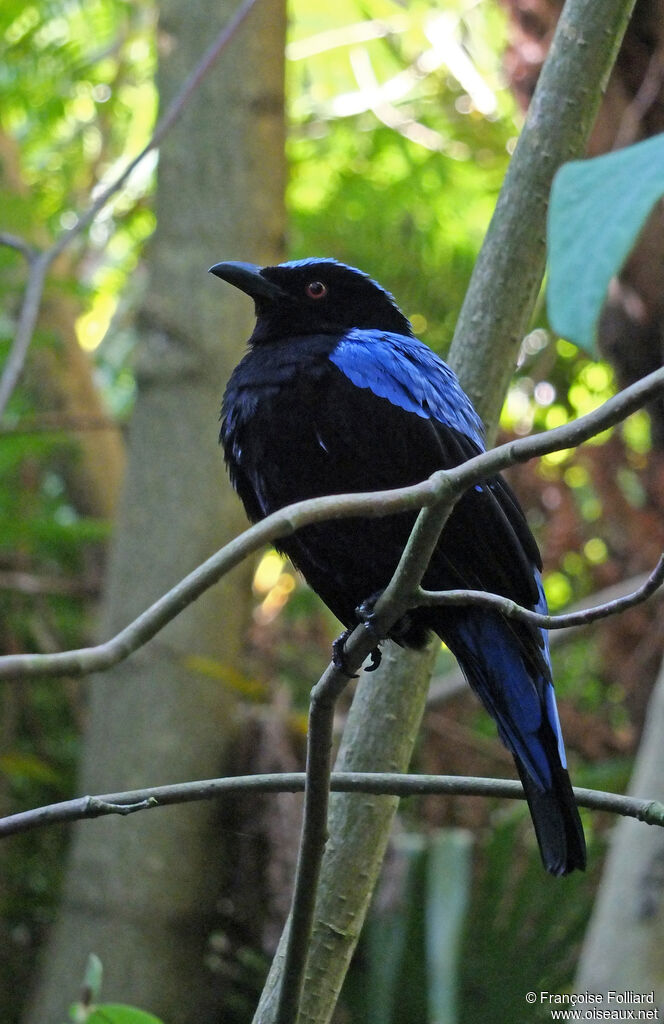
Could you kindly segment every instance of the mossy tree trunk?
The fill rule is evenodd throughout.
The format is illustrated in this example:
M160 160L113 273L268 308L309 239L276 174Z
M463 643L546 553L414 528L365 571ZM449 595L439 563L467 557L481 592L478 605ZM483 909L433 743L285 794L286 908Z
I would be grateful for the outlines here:
M217 443L219 397L251 323L248 305L207 275L209 265L222 257L272 261L281 258L284 232L283 64L285 16L283 0L268 0L256 5L194 97L160 151L156 207L158 226L148 251L149 285L140 318L140 348L137 365L138 395L129 435L127 473L114 536L100 634L109 637L246 525L241 508L227 483ZM27 1020L35 1024L66 1019L68 1006L77 996L87 955L94 951L104 963L103 1000L129 1002L163 1016L171 1024L217 1020L221 1016L203 959L225 861L211 803L83 823L75 830L66 876L62 908L44 955L44 968ZM243 567L190 607L155 640L123 664L93 680L78 792L101 792L218 775L236 726L232 695L218 682L198 673L187 659L201 655L223 666L239 667L249 608L249 566ZM160 12L158 86L164 110L213 38L238 7L235 2L163 0Z

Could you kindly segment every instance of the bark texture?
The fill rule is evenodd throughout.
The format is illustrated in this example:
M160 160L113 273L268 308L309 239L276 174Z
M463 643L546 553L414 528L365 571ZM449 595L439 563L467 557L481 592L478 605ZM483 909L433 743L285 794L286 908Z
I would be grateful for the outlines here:
M602 880L582 951L576 983L577 990L602 993L605 997L604 1008L616 1009L617 1004L608 1002L608 991L636 994L617 1008L622 1011L651 1010L658 1006L660 1015L664 1009L664 964L662 960L664 941L664 830L625 817L615 826ZM650 699L644 732L629 788L629 795L645 798L654 798L661 794L661 782L664 777L664 666ZM654 1005L635 1001L636 997L654 991Z
M223 386L249 332L251 309L205 273L221 257L273 262L281 258L284 232L283 69L285 14L281 0L257 4L200 88L161 149L156 202L158 225L148 253L150 284L140 319L141 343L138 359L138 397L129 435L127 474L116 527L100 633L107 638L246 525L239 503L228 487L217 443L218 413ZM81 824L75 831L65 882L63 905L44 959L45 968L27 1019L31 1023L65 1020L69 1003L76 999L87 954L95 951L104 964L103 1000L133 1003L175 1024L219 1020L219 994L203 958L223 872L223 858L213 804L203 804ZM79 792L96 792L218 775L235 729L233 695L189 664L190 656L204 656L233 669L241 657L250 590L246 565L190 607L149 645L120 666L92 681ZM164 109L237 4L202 0L193 5L164 0L160 14L159 102ZM260 75L245 73L260 66Z

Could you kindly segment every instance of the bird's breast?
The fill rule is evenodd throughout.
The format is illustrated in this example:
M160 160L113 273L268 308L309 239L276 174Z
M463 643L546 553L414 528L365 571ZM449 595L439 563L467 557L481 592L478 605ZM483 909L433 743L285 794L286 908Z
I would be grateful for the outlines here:
M335 339L315 338L279 346L252 349L231 376L224 398L220 438L233 481L244 500L241 484L252 487L263 515L290 502L335 491L335 477L339 476L339 459L348 458L348 424L333 380L339 373L328 358Z

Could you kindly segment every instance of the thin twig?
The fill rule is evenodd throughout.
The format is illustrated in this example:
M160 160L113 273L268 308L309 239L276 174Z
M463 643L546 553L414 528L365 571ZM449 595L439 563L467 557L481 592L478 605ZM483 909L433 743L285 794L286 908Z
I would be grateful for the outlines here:
M4 231L0 233L0 244L13 249L21 253L29 264L33 262L37 254L34 248L21 237Z
M61 235L53 247L54 258L62 252L76 235L85 230L108 201L124 184L139 164L153 149L157 148L179 118L190 99L227 45L234 37L237 31L255 4L257 0L245 0L219 32L210 46L184 83L157 124L151 138L143 149L99 195L73 227Z
M123 815L143 810L215 799L230 793L244 792L261 793L287 792L298 793L305 789L306 775L300 772L239 776L190 782L94 796L85 796L40 807L0 818L0 838L52 825L117 814ZM330 783L331 791L380 794L403 798L424 795L456 795L516 799L526 799L519 781L477 777L358 772L340 772L331 774ZM574 788L575 798L580 805L592 810L606 811L664 827L664 803L582 788Z
M59 653L10 655L0 658L0 678L25 678L41 675L81 675L108 669L145 644L183 609L246 557L266 544L287 536L307 525L331 519L357 516L376 517L437 505L435 527L441 521L446 503L450 505L468 488L515 463L521 463L538 456L580 444L630 415L664 388L664 368L660 368L624 390L596 409L577 420L541 434L515 440L483 453L452 469L439 471L420 484L388 491L329 496L300 502L277 511L236 538L187 576L114 637L97 646ZM409 540L406 566L409 581L421 579L425 564L418 562L417 552ZM395 591L391 583L376 606L383 618ZM430 547L433 529L420 532L426 542L420 554ZM396 593L400 603L404 595ZM364 628L354 631L361 635Z
M0 658L0 676L46 674L80 674L109 667L149 640L172 618L237 563L266 542L282 538L307 524L335 517L359 515L378 516L420 507L421 511L395 576L376 606L378 620L387 633L403 612L405 602L420 582L444 521L455 501L469 487L513 463L581 443L628 415L664 386L664 368L627 389L585 417L544 434L518 440L477 456L452 470L440 471L422 484L386 492L327 497L302 502L273 514L237 538L178 584L114 638L98 647L52 655L19 655ZM315 689L311 706L304 824L284 969L281 982L276 1024L286 1024L296 1017L301 994L315 906L315 892L325 845L333 711L336 698L347 682L347 675L331 664ZM356 628L345 647L347 672L356 671L375 645L375 639L363 625Z
M479 591L465 590L431 591L420 588L416 591L415 598L417 606L426 605L436 606L453 605L477 605L496 609L507 617L530 623L541 628L550 629L563 629L587 624L627 610L643 602L658 590L664 581L664 555L662 555L656 567L641 586L629 594L605 603L574 612L554 615L538 613L526 608L507 598L495 594Z
M576 603L568 614L585 611L593 607L613 602L640 590L649 578L647 574L641 574L608 586ZM460 669L457 667L432 678L426 703L427 709L431 709L449 701L463 692L471 693ZM574 627L554 629L549 638L550 647L554 647L570 638L574 633ZM589 623L584 623L575 628L581 628ZM655 591L656 595L663 592Z
M152 136L140 153L129 162L123 170L97 197L71 228L63 232L49 249L37 253L14 235L0 235L0 242L22 251L29 263L30 270L13 343L0 382L0 416L2 416L21 375L37 322L46 276L51 265L64 250L86 229L109 200L124 184L136 168L152 150L158 147L180 116L191 97L222 52L235 35L257 0L245 0L222 29L185 82L156 126Z
M14 338L0 381L0 415L1 417L21 375L37 322L47 270L52 262L52 249L33 256L29 265L30 269Z

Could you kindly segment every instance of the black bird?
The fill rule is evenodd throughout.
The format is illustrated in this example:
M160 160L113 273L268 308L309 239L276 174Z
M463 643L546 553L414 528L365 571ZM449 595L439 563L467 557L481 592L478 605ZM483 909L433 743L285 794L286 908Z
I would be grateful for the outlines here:
M418 338L390 294L364 273L330 259L310 259L261 268L247 263L222 262L210 271L254 298L257 321L247 352L232 374L223 399L220 436L231 480L253 522L294 501L330 494L395 488L420 482L439 469L453 467L484 450L483 425L451 369ZM393 634L399 644L420 648L433 630L454 653L469 683L497 724L499 735L512 754L527 797L544 865L555 876L586 866L584 837L567 770L551 675L547 632L478 607L416 607ZM515 496L499 475L465 492L447 522L422 583L427 589L471 588L501 594L531 609L546 610L539 552ZM385 588L396 566L414 520L412 512L380 518L352 518L311 525L278 544L345 627L357 625L357 608Z

